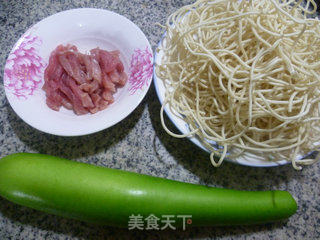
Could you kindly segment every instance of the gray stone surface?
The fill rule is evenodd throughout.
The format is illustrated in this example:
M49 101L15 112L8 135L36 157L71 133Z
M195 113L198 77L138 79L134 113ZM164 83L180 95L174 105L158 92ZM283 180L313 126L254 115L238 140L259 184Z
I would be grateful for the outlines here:
M67 138L48 135L38 131L25 124L13 111L7 102L2 83L0 89L0 156L18 152L36 152L50 154L64 157L74 160L109 167L127 170L181 181L235 189L252 190L258 190L281 189L290 191L298 201L299 208L296 214L287 221L265 225L253 226L219 227L190 228L185 231L132 231L104 226L98 226L86 223L54 216L16 205L0 198L0 239L110 239L320 239L320 189L319 185L320 173L320 164L305 168L301 171L295 171L290 165L273 168L253 168L240 166L225 162L221 167L216 169L211 166L208 154L200 150L186 139L175 139L167 135L161 127L159 116L160 105L152 85L146 97L136 110L124 120L118 124L104 131L88 136ZM121 0L90 1L86 0L74 1L68 0L52 1L33 1L29 0L13 1L0 0L0 63L1 69L0 76L2 80L5 61L11 48L28 27L40 20L54 13L72 8L89 7L108 9L123 15L130 19L141 28L146 35L154 49L163 31L155 23L163 23L169 14L189 1L159 0L152 1L142 0L129 1Z

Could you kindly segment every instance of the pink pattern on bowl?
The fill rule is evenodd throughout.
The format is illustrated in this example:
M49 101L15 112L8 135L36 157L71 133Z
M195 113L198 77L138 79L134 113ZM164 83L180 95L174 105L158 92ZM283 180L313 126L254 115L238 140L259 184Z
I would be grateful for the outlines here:
M41 45L42 43L41 39L36 36L31 36L31 34L27 34L23 37L21 42L9 56L6 62L6 66L4 70L4 83L5 89L20 99L26 99L34 94L37 89L39 89L43 79L43 72L46 65L42 58L38 55L37 51L37 47Z
M131 94L133 94L139 89L143 90L142 89L144 85L148 86L148 80L151 78L153 70L152 59L152 54L150 51L148 47L146 47L145 50L139 49L135 49L131 59L130 69L130 73L129 82L130 86L129 90Z

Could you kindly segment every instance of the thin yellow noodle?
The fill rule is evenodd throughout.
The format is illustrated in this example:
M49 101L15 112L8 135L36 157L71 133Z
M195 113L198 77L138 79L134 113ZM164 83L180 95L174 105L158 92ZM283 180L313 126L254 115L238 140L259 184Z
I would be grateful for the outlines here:
M178 138L194 136L211 152L210 161L216 167L220 166L226 157L238 157L251 152L261 156L266 161L275 161L284 160L291 161L293 167L299 171L303 165L310 165L320 160L320 153L314 158L300 159L320 147L320 24L319 18L313 18L318 6L314 0L303 0L249 0L245 1L233 0L198 0L193 4L180 8L166 20L166 35L158 51L163 50L163 55L160 65L156 65L156 74L163 80L166 89L164 101L160 111L161 123L168 134ZM185 134L177 134L168 129L164 120L164 109L167 105L173 114L182 119L188 124L190 131ZM214 147L207 141L215 141L221 148Z

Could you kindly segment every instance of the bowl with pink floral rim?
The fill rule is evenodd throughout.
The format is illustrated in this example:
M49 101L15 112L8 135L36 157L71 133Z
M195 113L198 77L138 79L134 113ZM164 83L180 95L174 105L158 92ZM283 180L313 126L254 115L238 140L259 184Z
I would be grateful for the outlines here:
M7 98L14 111L29 125L43 132L63 136L79 136L93 133L110 127L127 117L139 104L145 96L151 84L153 68L153 56L150 44L143 32L132 22L123 16L107 10L88 8L82 8L59 12L40 21L26 31L15 44L8 57L5 65L3 82ZM51 52L60 44L64 45L71 44L76 46L80 52L85 53L94 48L99 48L109 51L120 50L120 58L124 66L128 79L125 85L117 90L114 96L114 102L105 109L93 114L76 115L72 110L62 108L58 111L51 110L46 103L46 94L42 87L44 83L44 72L48 64Z

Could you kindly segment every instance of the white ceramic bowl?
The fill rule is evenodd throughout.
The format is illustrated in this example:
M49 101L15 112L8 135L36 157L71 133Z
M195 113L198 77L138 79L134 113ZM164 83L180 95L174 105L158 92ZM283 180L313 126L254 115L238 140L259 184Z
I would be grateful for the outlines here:
M246 152L246 153L237 158L232 159L227 157L225 160L231 162L243 165L255 167L269 167L278 166L291 163L285 160L271 161L266 161L257 153L252 153ZM186 133L190 132L188 125L181 117L177 117L178 113L174 114L171 110L167 104L164 108L167 115L172 122L178 129L182 134L186 134ZM163 80L159 78L156 74L154 65L154 83L157 94L161 104L163 104L165 97L165 87L163 83ZM210 152L210 150L205 147L198 138L194 137L188 137L193 143L205 151ZM164 54L162 50L158 51L156 50L154 55L155 57L154 61L156 66L156 64L160 65L163 54ZM219 146L213 141L209 143L217 149ZM164 35L158 45L159 50L163 40L165 35Z
M152 49L147 39L141 30L132 22L123 16L107 10L86 8L81 8L57 13L42 20L33 26L24 33L14 46L7 60L4 71L4 85L7 98L13 109L26 123L39 130L51 134L63 136L76 136L90 134L107 128L119 122L131 113L143 99L151 85L153 60ZM88 114L80 116L75 115L73 111L62 108L58 112L50 109L46 104L45 92L41 88L44 82L43 76L51 52L60 44L68 44L68 43L76 45L80 52L85 52L93 48L99 47L106 50L118 49L121 53L120 57L123 63L129 79L125 86L119 89L115 95L115 102L102 111L94 114Z

